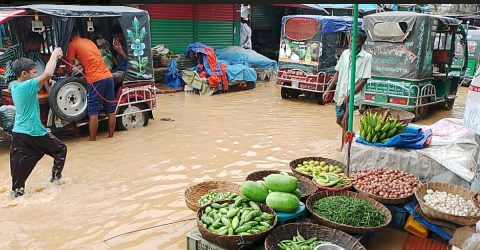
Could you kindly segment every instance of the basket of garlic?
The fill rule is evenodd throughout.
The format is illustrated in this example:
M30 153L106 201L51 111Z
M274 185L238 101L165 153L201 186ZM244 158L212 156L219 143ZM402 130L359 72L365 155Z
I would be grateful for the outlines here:
M445 183L432 182L424 184L417 189L415 195L422 211L427 217L448 221L463 226L469 226L473 225L480 220L480 211L473 201L474 193L467 189Z

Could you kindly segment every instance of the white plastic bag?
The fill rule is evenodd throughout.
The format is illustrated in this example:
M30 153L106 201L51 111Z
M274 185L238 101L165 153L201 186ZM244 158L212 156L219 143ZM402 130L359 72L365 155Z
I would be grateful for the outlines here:
M476 72L474 77L471 82L468 92L464 115L464 125L469 128L473 130L476 134L480 134L480 105L478 105L480 102L480 66Z

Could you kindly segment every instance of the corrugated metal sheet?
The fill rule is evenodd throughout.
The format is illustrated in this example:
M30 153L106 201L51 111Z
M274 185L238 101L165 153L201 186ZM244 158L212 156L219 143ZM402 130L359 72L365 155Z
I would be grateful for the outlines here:
M149 12L150 18L155 19L170 19L189 20L193 20L194 16L194 4L144 4L141 8Z
M253 4L251 10L251 19L252 29L261 30L268 30L272 29L272 22L274 14L274 7L270 6L266 4Z
M196 4L195 8L196 14L196 19L198 20L215 21L233 21L234 19L234 4Z
M197 31L198 37L198 41L207 45L211 47L219 48L220 47L231 46L235 44L235 36L234 32L235 28L235 22L208 21L198 21L197 25L198 29Z
M165 46L171 50L176 53L183 53L188 45L194 41L193 20L175 20L151 19L151 33L152 47L159 44L165 44Z

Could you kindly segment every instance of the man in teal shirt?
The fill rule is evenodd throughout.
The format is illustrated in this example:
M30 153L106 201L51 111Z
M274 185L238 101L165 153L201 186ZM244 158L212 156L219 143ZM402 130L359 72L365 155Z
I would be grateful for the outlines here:
M40 111L37 93L44 83L52 77L58 60L64 55L60 48L56 48L53 52L42 74L38 77L36 63L30 59L22 58L15 60L12 65L12 69L17 77L16 81L12 82L12 97L16 110L15 122L12 132L12 141L10 149L10 162L12 181L12 196L17 197L24 194L25 182L39 160L46 154L54 158L51 182L57 181L61 178L67 152L66 145L52 134L47 131L41 122L40 117Z

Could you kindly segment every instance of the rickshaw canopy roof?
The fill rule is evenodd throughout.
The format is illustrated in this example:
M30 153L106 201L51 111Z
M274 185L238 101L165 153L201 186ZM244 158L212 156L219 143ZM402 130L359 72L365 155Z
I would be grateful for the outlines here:
M318 20L321 24L321 33L325 34L326 33L333 33L338 32L347 31L352 29L353 20L352 17L346 16L331 16L311 15L291 15L282 17L282 23L285 24L288 19L295 18L310 18ZM362 19L358 19L358 26L361 27L362 25Z
M17 6L5 7L1 9L27 9L40 12L46 14L63 17L85 17L120 16L124 13L140 13L147 11L143 10L125 6L91 6L69 5L42 4L34 4L32 5Z
M397 22L411 20L414 22L417 18L427 18L438 19L443 23L449 25L458 25L462 22L458 19L437 15L432 15L420 13L413 12L397 11L391 12L384 12L368 15L364 17L365 22L370 21L376 22L388 20L388 21Z

